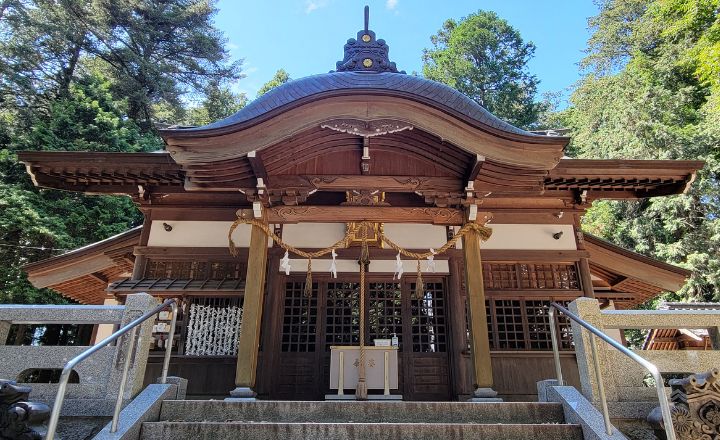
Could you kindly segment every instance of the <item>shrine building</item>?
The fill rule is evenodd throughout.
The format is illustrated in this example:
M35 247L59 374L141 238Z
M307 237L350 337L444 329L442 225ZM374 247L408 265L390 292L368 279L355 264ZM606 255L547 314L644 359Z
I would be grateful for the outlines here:
M31 282L84 304L121 304L129 293L147 292L160 298L178 298L181 304L175 341L167 341L167 317L159 316L146 378L149 383L159 375L164 344L173 343L171 374L189 379L189 395L203 397L254 396L260 399L319 400L356 388L351 378L332 370L334 350L345 353L345 370L356 362L355 346L373 352L375 343L390 344L392 385L389 393L405 400L447 401L498 395L505 400L536 400L536 382L554 376L548 308L552 300L564 304L582 296L598 299L604 307L632 308L665 291L679 290L689 272L620 248L581 231L580 218L596 199L631 200L684 193L703 164L699 161L574 159L563 156L570 138L529 132L500 120L470 98L446 85L402 72L389 60L389 47L370 30L366 26L344 46L344 57L331 72L294 80L273 89L225 119L200 127L172 127L160 131L166 149L151 153L29 152L19 153L36 186L90 194L129 195L145 217L143 225L118 236L25 267ZM563 352L561 358L569 383L579 387L577 365L568 322L561 319L556 329ZM368 379L381 366L368 354ZM387 390L370 387L369 396L386 395ZM98 328L96 340L108 329Z

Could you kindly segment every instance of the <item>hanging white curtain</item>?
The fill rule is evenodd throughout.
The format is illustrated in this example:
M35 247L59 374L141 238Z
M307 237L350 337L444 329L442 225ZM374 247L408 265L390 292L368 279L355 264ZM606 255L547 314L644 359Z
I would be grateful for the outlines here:
M238 339L243 309L238 306L232 306L214 307L209 305L191 304L187 332L185 351L185 355L207 356L230 355L236 355Z

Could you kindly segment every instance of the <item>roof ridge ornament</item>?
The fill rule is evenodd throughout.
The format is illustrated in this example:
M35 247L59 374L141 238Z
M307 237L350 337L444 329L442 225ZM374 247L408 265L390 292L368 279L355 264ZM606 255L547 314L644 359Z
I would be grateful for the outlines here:
M363 72L373 72L377 73L381 72L406 73L405 71L398 71L395 63L389 60L389 47L383 39L376 39L375 33L369 29L369 6L365 6L364 11L364 29L357 33L357 39L349 38L344 47L344 60L336 62L336 68L338 72L350 71Z

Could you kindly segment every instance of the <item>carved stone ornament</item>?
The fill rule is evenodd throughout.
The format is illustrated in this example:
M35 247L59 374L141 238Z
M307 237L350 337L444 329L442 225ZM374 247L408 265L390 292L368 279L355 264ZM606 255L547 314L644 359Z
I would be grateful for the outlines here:
M684 379L674 379L669 381L672 389L671 400L672 404L671 415L676 434L677 440L720 440L720 372L717 368L707 373L692 375ZM665 438L665 433L662 427L662 417L658 407L647 417L650 424L654 426L657 435L661 438Z
M364 137L370 137L377 136L409 130L414 128L411 124L401 121L389 119L380 119L367 121L356 119L334 119L321 124L321 128L327 128L336 131Z
M364 29L357 33L357 39L350 38L344 46L344 56L343 60L336 63L336 68L338 72L348 71L365 72L382 72L405 73L404 71L398 72L396 65L389 60L389 47L383 39L376 39L375 33L368 28L369 24L369 7L365 6L365 12Z
M50 417L50 409L47 404L27 401L32 388L25 386L19 386L16 382L8 380L0 380L0 439L39 440L43 437L31 427L43 424Z

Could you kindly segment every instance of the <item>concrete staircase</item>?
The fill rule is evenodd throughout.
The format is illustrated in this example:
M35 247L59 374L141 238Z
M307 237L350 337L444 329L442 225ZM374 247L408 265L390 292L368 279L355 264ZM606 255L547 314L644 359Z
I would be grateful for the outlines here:
M582 440L582 429L577 425L565 424L561 405L552 403L484 403L442 402L302 402L271 401L241 402L207 401L163 401L159 422L147 422L142 425L141 439L189 439L316 440L375 439L381 440L400 439L430 440L479 439L489 440L529 439Z

